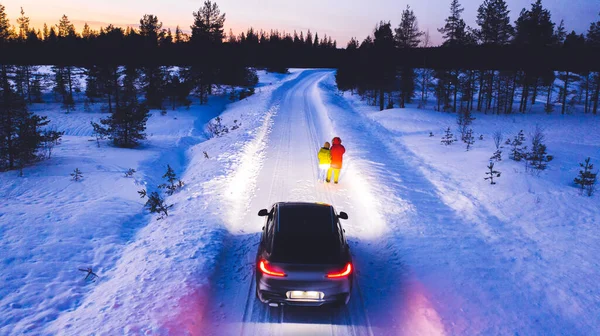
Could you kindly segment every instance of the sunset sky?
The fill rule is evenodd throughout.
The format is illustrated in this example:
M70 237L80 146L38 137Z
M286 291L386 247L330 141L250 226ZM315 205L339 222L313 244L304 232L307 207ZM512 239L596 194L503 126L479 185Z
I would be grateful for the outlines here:
M410 4L418 19L421 30L429 30L435 43L440 43L441 37L436 29L442 26L449 12L450 0L419 0L411 2L392 0L355 1L351 0L308 0L298 1L276 0L218 0L217 2L222 12L226 13L226 33L231 28L236 34L252 26L258 29L277 29L290 32L310 29L313 33L317 31L322 38L325 33L337 40L339 46L345 46L347 41L353 36L361 40L371 33L376 23L381 20L390 21L394 27L398 25L401 13L406 4ZM180 25L185 32L192 23L192 12L201 7L203 1L199 0L106 0L92 1L70 0L0 0L5 7L12 22L18 17L21 5L34 26L41 27L43 23L56 24L62 15L66 14L79 30L86 21L95 29L110 23L120 26L131 25L136 27L142 14L155 14L166 28ZM553 21L557 23L563 18L568 31L574 30L583 34L592 22L600 19L600 0L544 0L543 5L551 11ZM484 0L461 0L464 10L463 17L468 24L474 28L477 8ZM534 0L508 0L512 21L516 20L522 8L529 7Z

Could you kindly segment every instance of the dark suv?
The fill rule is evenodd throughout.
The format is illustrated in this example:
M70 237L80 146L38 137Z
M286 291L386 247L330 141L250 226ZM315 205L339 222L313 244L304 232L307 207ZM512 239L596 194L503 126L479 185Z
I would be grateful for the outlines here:
M339 220L348 218L347 214L341 211L339 216L331 205L319 203L281 202L273 205L270 210L264 209L259 211L258 216L265 216L266 220L256 259L256 294L261 302L274 306L281 304L309 306L318 306L328 303L347 304L351 293L354 271L348 244Z

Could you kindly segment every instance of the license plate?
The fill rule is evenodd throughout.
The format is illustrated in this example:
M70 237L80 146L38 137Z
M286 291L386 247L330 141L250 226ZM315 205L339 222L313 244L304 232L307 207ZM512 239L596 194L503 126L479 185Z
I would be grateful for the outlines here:
M324 297L324 293L323 292L311 291L289 291L287 294L288 298L292 299L305 300L319 300L323 298Z

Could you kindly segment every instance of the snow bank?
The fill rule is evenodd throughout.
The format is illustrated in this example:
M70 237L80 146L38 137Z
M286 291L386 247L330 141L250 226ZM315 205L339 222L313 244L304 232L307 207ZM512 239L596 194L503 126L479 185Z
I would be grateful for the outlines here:
M228 102L225 97L211 97L210 106L194 106L189 110L169 111L165 117L155 110L147 125L148 139L139 150L113 148L102 142L99 149L91 138L90 121L95 121L107 115L78 111L68 114L61 113L58 104L33 105L32 110L53 120L50 126L65 132L63 143L55 148L52 159L26 169L22 179L14 172L0 173L0 219L0 249L3 271L0 277L0 334L43 333L91 334L169 333L197 327L202 318L198 313L202 305L204 286L220 250L221 238L227 230L221 217L226 211L216 194L227 186L227 174L234 168L237 153L256 136L268 111L261 108L269 98L270 92L287 80L289 76L278 78L254 96L230 105L222 116L224 124L230 127L235 118L242 127L220 138L208 139L205 124L223 111ZM146 213L137 191L146 187L150 191L160 184L169 163L186 184L184 189L165 200L174 205L169 217L160 221ZM91 267L99 277L92 281L84 280L86 273L77 269ZM69 173L79 167L85 178L80 182L71 181ZM123 173L130 168L137 169L133 178L126 178ZM92 112L98 112L99 106L94 106Z
M429 300L435 304L449 334L596 334L600 321L599 290L595 279L600 278L600 265L597 256L600 252L600 208L597 194L592 197L582 196L572 182L581 167L577 164L589 156L595 164L600 162L600 125L593 115L545 115L539 103L532 113L497 116L474 112L473 130L476 142L469 152L461 141L446 147L439 142L447 126L457 135L456 114L413 108L380 111L366 105L358 97L344 94L352 107L371 120L388 140L388 146L381 149L403 156L413 171L401 171L399 166L389 168L404 178L404 187L432 194L427 197L406 199L419 214L423 223L397 229L406 256L405 262L411 273L430 291ZM546 170L538 173L527 172L523 163L508 159L509 147L504 141L512 138L523 129L530 149L531 134L537 125L544 130L549 154L554 157ZM487 165L495 149L492 137L497 129L503 133L503 160L493 167L502 173L495 186L484 180ZM420 242L411 240L415 227L420 233Z

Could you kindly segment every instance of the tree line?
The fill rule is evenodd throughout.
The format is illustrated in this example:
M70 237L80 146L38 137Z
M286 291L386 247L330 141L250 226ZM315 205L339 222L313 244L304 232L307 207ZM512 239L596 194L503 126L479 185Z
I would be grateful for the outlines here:
M477 28L468 27L462 17L463 8L457 0L451 0L450 13L442 27L438 29L445 39L441 47L428 48L431 43L429 33L419 30L416 16L408 5L402 13L400 24L394 30L390 22L380 22L372 34L360 42L354 38L346 46L347 56L339 67L336 79L340 89L356 91L382 110L396 106L403 107L417 98L420 107L426 106L431 93L436 97L435 109L455 112L462 109L498 113L526 112L543 97L546 111L551 113L557 101L563 114L576 105L581 104L585 113L597 113L600 93L600 21L591 23L586 34L568 33L562 21L557 25L552 21L550 12L543 7L541 0L537 0L528 10L523 8L513 26L505 0L486 0L478 7ZM553 97L557 85L558 95Z
M193 23L190 27L191 33L187 34L178 25L173 33L170 28L165 29L157 16L150 14L142 15L139 28L125 27L117 27L111 24L96 31L86 23L81 32L77 32L68 17L64 14L57 25L44 25L41 30L30 26L30 20L22 9L16 25L10 25L4 8L0 3L0 46L4 52L0 54L0 63L15 64L63 64L83 66L94 64L139 64L178 65L209 64L213 67L229 68L233 65L280 68L282 64L288 67L293 63L299 66L317 66L328 63L333 66L333 58L338 44L329 36L311 32L281 32L277 30L266 31L250 28L246 31L236 35L230 30L228 35L224 31L225 14L221 12L217 4L207 0L199 10L192 13Z
M231 89L230 99L241 99L252 93L258 80L256 69L246 67L240 60L230 59L227 63L206 57L204 62L177 67L142 61L148 55L139 55L141 62L127 62L123 64L115 62L53 63L50 74L41 72L39 66L25 62L8 63L0 62L0 170L20 169L39 160L49 157L52 146L59 142L61 133L47 128L49 119L29 113L28 106L48 99L44 92L50 91L54 100L61 103L63 110L68 113L74 110L77 104L82 102L75 97L83 96L84 109L88 109L92 104L102 103L109 116L92 125L97 139L110 138L115 146L132 148L145 138L145 126L151 109L158 109L166 113L167 108L191 105L190 96L196 96L201 104L207 103L208 97L216 86L242 87L243 91ZM137 44L144 51L166 49L179 43L193 43L199 48L209 48L223 43L223 28L225 17L214 3L207 2L194 14L195 20L189 38L177 30L173 42L169 38L169 32L164 30L157 17L153 15L143 15L138 29L129 28L125 30L112 26L95 33L86 25L82 34L78 34L65 15L56 26L41 32L29 27L29 19L22 10L17 27L10 26L4 7L0 4L0 54L5 55L7 51L36 46L56 48L66 55L74 48L87 44L102 48L104 52L122 52L118 48ZM250 30L235 39L235 44L250 43L256 39L266 38L265 33L256 34ZM308 35L312 48L327 48L331 40L323 42ZM279 35L275 32L269 35L269 41L276 41ZM85 80L85 92L80 88Z

